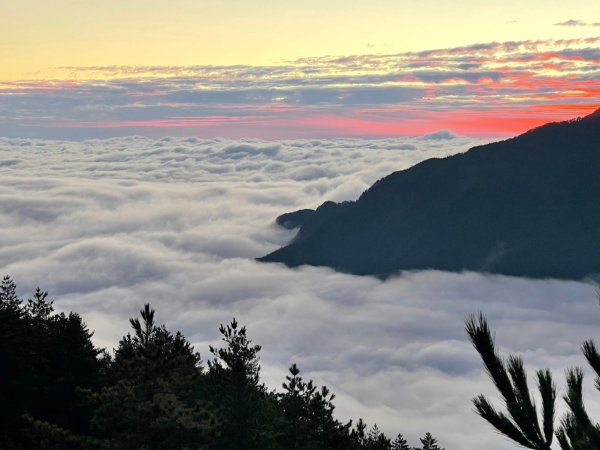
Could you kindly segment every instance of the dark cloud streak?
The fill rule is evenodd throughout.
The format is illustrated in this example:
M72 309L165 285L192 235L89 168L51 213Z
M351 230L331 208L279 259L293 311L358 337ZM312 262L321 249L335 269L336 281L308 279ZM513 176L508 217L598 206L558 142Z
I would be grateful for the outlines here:
M600 26L600 22L591 22L591 23L586 21L573 19L570 19L563 22L559 22L552 25L558 26L573 27L595 27Z

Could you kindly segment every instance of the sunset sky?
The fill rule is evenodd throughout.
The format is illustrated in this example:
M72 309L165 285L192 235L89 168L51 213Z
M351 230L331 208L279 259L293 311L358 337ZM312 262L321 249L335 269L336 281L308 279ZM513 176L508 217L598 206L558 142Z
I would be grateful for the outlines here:
M138 134L153 136L178 135L269 138L374 137L426 134L444 129L471 136L502 136L517 133L545 122L586 114L600 106L600 2L588 0L563 1L545 0L486 2L471 0L456 1L340 0L298 2L262 0L246 1L162 0L144 1L4 0L0 8L0 136L83 139Z

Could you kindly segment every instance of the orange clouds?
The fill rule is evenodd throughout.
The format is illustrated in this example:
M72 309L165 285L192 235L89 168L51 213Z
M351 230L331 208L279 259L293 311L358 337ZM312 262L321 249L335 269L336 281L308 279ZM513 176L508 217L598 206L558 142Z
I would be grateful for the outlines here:
M105 136L141 133L154 135L174 133L212 137L304 138L338 136L376 137L423 134L448 129L460 134L510 136L549 121L584 115L600 105L600 38L494 43L410 53L307 58L275 66L187 66L64 68L77 75L76 80L8 82L0 85L0 134L47 136Z

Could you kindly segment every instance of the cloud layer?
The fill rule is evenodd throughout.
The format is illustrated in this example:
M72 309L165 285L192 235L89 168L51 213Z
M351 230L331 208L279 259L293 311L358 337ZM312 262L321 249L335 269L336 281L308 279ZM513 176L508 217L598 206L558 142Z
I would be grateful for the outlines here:
M318 268L287 269L277 265L258 264L252 260L289 240L293 235L272 225L276 215L303 207L314 207L325 200L354 200L364 188L391 171L405 168L423 159L466 150L478 141L442 133L433 136L365 141L354 139L279 141L135 137L77 142L0 138L0 272L12 274L24 296L38 285L50 291L59 309L79 311L95 334L96 343L111 348L128 328L128 320L148 301L157 309L158 320L184 332L207 358L207 345L218 340L217 326L234 316L248 326L250 337L263 346L262 367L269 386L278 388L289 365L296 361L306 376L329 386L336 392L339 417L362 417L390 433L402 432L413 442L429 430L450 450L478 448L483 441L489 450L501 450L511 446L471 412L470 399L481 391L496 396L464 334L463 319L473 312L484 311L489 317L503 351L521 351L529 368L552 367L562 385L563 368L584 362L578 351L581 340L595 336L600 315L593 286L584 283L435 272L408 273L385 281L341 274ZM591 403L590 413L600 418L600 403ZM597 397L588 379L586 395L591 400Z
M57 69L56 81L21 81L0 83L0 136L79 139L141 134L157 138L166 134L207 137L283 139L287 138L378 137L432 133L444 129L472 136L504 136L521 132L548 121L583 115L598 107L600 88L600 42L599 38L527 41L479 44L463 47L408 53L306 58L270 66L230 66L66 67ZM568 20L564 25L580 23Z

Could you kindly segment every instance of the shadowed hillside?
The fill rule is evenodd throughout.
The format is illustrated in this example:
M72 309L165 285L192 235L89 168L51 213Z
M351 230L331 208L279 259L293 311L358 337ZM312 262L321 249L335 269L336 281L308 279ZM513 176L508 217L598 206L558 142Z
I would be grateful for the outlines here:
M277 223L300 226L297 238L288 245L260 259L267 262L282 262L290 266L320 265L355 274L384 276L401 270L436 269L453 271L470 270L520 276L578 279L600 272L600 110L586 117L566 122L548 124L511 139L473 148L464 153L441 159L429 159L406 170L395 172L377 182L356 201L337 204L326 202L313 213L283 215Z

